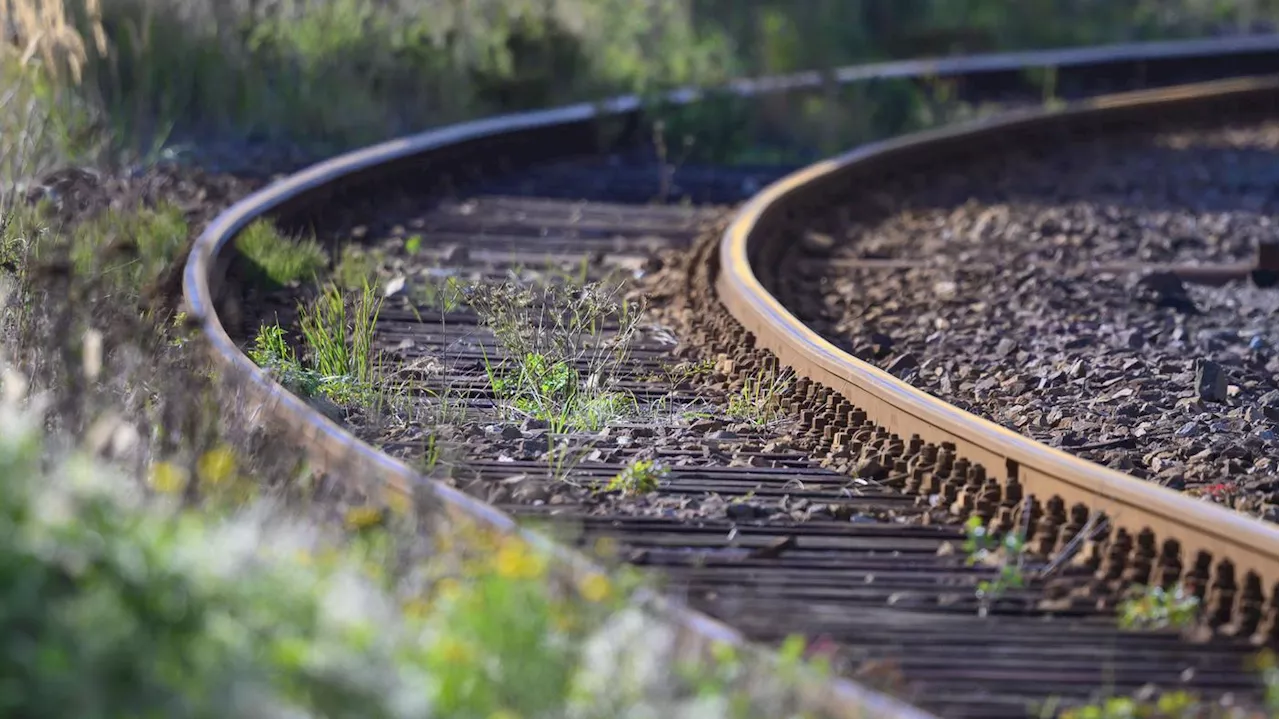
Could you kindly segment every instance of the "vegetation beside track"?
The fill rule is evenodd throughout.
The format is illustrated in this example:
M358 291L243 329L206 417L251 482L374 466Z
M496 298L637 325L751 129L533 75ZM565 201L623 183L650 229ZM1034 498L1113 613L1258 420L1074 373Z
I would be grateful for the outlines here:
M250 186L118 168L122 160L180 158L188 151L224 166L257 163L253 142L298 145L300 154L262 160L288 163L423 126L606 94L911 54L1194 34L1223 22L1275 17L1275 3L1184 3L1172 11L1137 2L1072 4L1073 18L1095 13L1092 23L1041 23L1042 2L1011 23L1000 2L971 3L972 15L957 15L952 2L822 4L810 14L788 15L786 3L734 3L619 0L536 2L375 3L358 0L261 4L199 0L0 0L7 44L0 59L0 170L9 353L4 390L16 400L30 382L46 399L23 411L6 405L0 437L0 521L8 538L0 552L10 627L0 658L26 690L0 698L5 713L34 716L55 712L74 696L84 716L277 714L469 717L724 715L747 704L762 716L782 715L765 697L732 689L748 680L737 658L725 651L709 671L655 672L665 647L644 644L634 615L613 613L624 593L613 578L597 577L574 586L545 581L545 558L523 545L478 536L470 546L439 547L421 538L414 508L387 507L313 477L294 455L236 421L236 394L213 379L177 303L177 271L186 241L211 212ZM280 283L303 279L325 262L315 251L287 252L251 234L241 240ZM670 145L678 148L684 128L718 118L694 115L669 124ZM619 480L638 492L656 470L642 466ZM68 164L108 168L102 175L46 174ZM628 670L617 663L642 647L653 650ZM144 175L124 190L104 179ZM788 666L796 666L803 644L790 643ZM913 113L926 106L910 95L903 102Z

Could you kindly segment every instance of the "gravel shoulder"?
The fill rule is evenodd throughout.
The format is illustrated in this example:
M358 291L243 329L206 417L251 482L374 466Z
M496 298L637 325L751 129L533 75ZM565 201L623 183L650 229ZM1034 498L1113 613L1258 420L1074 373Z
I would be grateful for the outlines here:
M896 179L813 224L803 250L787 258L794 270L812 279L784 297L834 343L946 401L1034 438L1116 469L1275 521L1277 490L1277 291L1240 284L1217 287L1192 286L1165 275L1105 274L1095 267L1110 262L1184 263L1249 261L1258 240L1276 240L1277 128L1275 121L1084 140L1053 148L1016 152L925 176ZM893 270L865 266L865 260L908 259L913 267Z

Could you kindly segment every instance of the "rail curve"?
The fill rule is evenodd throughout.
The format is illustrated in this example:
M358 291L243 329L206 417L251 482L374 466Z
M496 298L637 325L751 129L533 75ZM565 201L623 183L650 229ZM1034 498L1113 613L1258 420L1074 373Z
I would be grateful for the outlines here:
M851 196L870 187L887 167L922 169L933 163L951 162L999 143L1015 143L1179 116L1275 110L1278 86L1275 77L1224 81L1104 97L1057 111L1035 110L875 143L804 169L769 186L745 204L723 236L719 250L718 296L735 318L767 349L800 374L841 394L873 420L901 438L917 436L929 444L953 443L954 453L1039 501L1058 498L1069 508L1079 506L1105 514L1113 528L1127 530L1132 537L1153 532L1155 547L1170 539L1179 542L1185 575L1197 565L1193 558L1205 553L1215 564L1213 586L1257 583L1266 597L1252 612L1275 605L1280 574L1280 535L1275 527L1054 449L946 403L842 351L810 329L770 293L775 255L791 235L782 230L838 196ZM1230 617L1247 608L1246 592L1231 592Z
M184 294L189 314L199 322L213 359L224 377L235 384L254 408L254 419L278 428L306 451L316 467L365 483L367 489L405 496L425 492L446 523L478 524L503 532L520 532L531 541L549 548L569 572L591 568L590 560L521 529L511 517L448 486L428 480L408 465L374 449L282 387L246 357L224 327L220 314L235 312L235 236L255 219L269 216L287 227L319 223L329 207L377 191L378 185L393 181L443 189L459 180L525 163L595 151L605 142L631 141L644 107L631 96L604 102L481 120L388 142L326 161L276 183L241 201L216 218L195 242L184 272ZM804 190L810 180L845 176L840 170L871 151L885 153L901 145L891 141L818 166L779 183L746 206L725 238L719 286L727 305L757 337L770 337L765 321L792 328L790 342L777 335L779 356L836 388L845 380L850 399L883 414L889 426L906 432L906 409L931 405L908 388L826 348L819 353L820 339L808 336L762 288L747 259L761 247L768 218L814 198ZM1271 58L1277 51L1276 37L1149 44L887 64L837 71L840 82L892 77L958 76L996 85L1016 80L1025 67L1056 66L1064 77L1108 72L1156 78L1175 67L1197 66L1224 76L1242 58ZM929 717L924 712L851 681L835 680L806 688L810 708L832 717ZM676 631L687 652L702 652L713 642L745 643L740 633L669 598L645 594L640 599L653 614ZM1018 461L1019 481L1042 492L1031 472L1070 459L1012 436L1000 436L995 448L976 445L981 437L954 433L963 452L987 464L1010 458ZM1274 584L1276 536L1251 527L1236 544L1259 552L1270 539L1271 570L1237 558L1235 546L1205 545ZM1143 492L1106 474L1104 480L1055 492L1074 502L1096 499L1082 494L1096 489L1107 502L1143 500ZM729 91L745 96L814 87L822 78L801 76L737 83ZM1227 522L1227 514L1191 504L1188 517ZM941 430L955 429L969 420L939 409ZM1053 118L1093 117L1108 112L1104 103L1090 110L1070 110ZM884 387L912 398L901 407L874 395ZM684 90L670 95L671 102L696 102L702 93ZM1113 112L1143 105L1133 99L1121 102ZM1159 502L1176 510L1182 505L1162 494ZM957 135L944 131L931 136L940 141ZM1154 528L1164 537L1170 528L1160 524ZM1033 126L1040 114L1020 120ZM1235 92L1249 95L1245 82Z

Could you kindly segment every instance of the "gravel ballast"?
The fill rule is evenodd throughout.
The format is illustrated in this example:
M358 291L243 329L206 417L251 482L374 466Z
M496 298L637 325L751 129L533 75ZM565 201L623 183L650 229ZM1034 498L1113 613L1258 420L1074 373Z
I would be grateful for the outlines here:
M794 282L782 298L837 345L948 402L1040 441L1124 472L1275 520L1277 489L1277 292L1242 282L1216 287L1193 285L1160 273L1105 273L1093 266L1108 263L1222 263L1251 261L1258 241L1277 239L1277 125L1271 121L1080 140L1048 148L1017 150L884 183L812 225L786 271L814 281ZM866 260L908 260L906 268L867 267Z

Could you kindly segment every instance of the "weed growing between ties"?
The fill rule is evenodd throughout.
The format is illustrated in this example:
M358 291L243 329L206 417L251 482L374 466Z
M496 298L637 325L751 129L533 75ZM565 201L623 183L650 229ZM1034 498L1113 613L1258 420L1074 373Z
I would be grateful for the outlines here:
M1023 564L1026 547L1026 529L1015 532L1008 532L1002 540L997 540L983 524L981 518L974 516L968 519L965 525L966 537L963 548L966 553L966 565L971 566L977 565L994 566L996 574L992 579L979 580L974 592L979 601L979 616L985 617L997 601L1009 590L1022 588L1025 582Z
M1119 608L1119 625L1127 629L1163 629L1167 628L1186 629L1196 622L1200 605L1199 598L1187 592L1183 586L1179 585L1170 589L1166 589L1160 586L1134 587L1133 593L1137 595L1126 599Z
M298 304L298 322L303 342L303 352L300 358L288 343L285 331L277 324L262 326L249 353L254 362L275 375L284 386L303 397L323 396L341 405L371 406L379 397L381 376L379 355L374 349L374 331L383 300L367 283L359 293L347 293L331 283L313 300Z
M501 354L486 359L486 373L491 389L508 416L533 418L547 422L555 433L571 429L595 430L637 408L635 398L619 387L644 306L618 298L618 288L593 283L579 287L550 284L521 286L511 282L500 284L481 284L468 289L466 301L497 340Z
M605 487L605 491L619 492L625 496L632 496L651 493L658 490L662 481L669 475L669 470L654 460L636 460L630 464L610 481Z
M775 368L762 368L753 375L744 379L740 388L730 396L727 412L731 418L761 426L769 424L782 414L781 399L794 378L793 371L786 369L780 372Z

